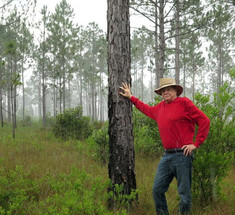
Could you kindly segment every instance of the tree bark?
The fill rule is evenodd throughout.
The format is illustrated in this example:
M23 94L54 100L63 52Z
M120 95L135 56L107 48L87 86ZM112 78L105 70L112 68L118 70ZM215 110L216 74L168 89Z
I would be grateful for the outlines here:
M131 193L132 189L136 189L136 179L134 170L135 166L134 140L133 135L132 108L131 101L119 95L119 86L124 82L131 84L131 73L130 68L131 64L130 47L130 31L129 8L129 0L115 1L117 0L108 0L108 12L107 16L108 24L108 31L107 35L108 43L108 70L109 76L108 80L109 86L108 103L109 125L109 139L110 153L108 169L109 171L109 177L111 180L113 185L111 189L115 194L114 185L116 184L123 185L124 187L123 193L127 195ZM113 202L110 201L110 206L113 206Z

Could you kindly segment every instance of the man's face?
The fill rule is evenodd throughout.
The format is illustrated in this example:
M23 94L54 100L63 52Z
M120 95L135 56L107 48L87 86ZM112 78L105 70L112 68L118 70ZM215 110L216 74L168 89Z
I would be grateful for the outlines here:
M168 86L170 87L166 87L162 89L161 90L161 95L163 99L166 103L172 102L176 97L177 99L177 92L175 88L173 87L172 87Z

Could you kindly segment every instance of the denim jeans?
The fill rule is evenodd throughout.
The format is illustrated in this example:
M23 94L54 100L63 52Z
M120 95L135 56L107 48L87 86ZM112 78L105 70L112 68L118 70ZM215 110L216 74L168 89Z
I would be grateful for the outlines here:
M157 214L160 215L169 215L165 193L168 189L170 184L174 177L176 178L177 182L177 189L180 196L180 202L179 206L180 214L185 215L189 214L192 202L191 197L191 191L192 169L192 160L193 162L192 156L184 156L182 151L177 153L167 154L165 152L159 163L154 181L153 190L153 196Z

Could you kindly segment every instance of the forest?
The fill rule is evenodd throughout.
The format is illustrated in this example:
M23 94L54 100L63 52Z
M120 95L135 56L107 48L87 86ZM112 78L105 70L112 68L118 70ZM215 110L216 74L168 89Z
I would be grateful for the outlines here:
M235 168L234 164L235 134L234 112L235 106L235 0L125 0L121 1L107 0L107 30L101 29L96 22L91 22L86 26L79 24L69 0L60 0L52 11L45 4L39 11L35 0L1 0L0 5L0 124L0 214L54 214L91 215L95 214L138 215L154 215L155 211L152 195L152 185L156 168L163 151L159 132L155 122L142 114L127 101L118 96L119 87L123 81L131 84L133 95L149 105L156 105L162 98L153 92L159 85L160 77L173 77L184 89L182 96L190 98L211 120L210 132L206 141L195 154L192 189L193 200L192 215L235 214ZM167 194L170 214L177 214L178 202L176 181L173 181ZM139 17L144 21L141 27L132 26L132 20ZM119 177L113 168L116 164L126 177Z

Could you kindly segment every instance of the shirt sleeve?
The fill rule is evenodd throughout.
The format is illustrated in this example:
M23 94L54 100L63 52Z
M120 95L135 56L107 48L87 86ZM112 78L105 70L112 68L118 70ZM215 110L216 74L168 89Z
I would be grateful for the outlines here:
M200 109L196 107L192 101L186 98L186 100L187 108L186 108L189 115L195 122L198 126L198 130L195 141L194 145L198 148L205 140L207 138L209 131L210 125L210 121L209 119Z
M147 116L155 120L156 116L156 109L155 107L157 106L150 106L141 101L137 98L133 96L130 99L131 102L135 105L138 110L139 110Z

